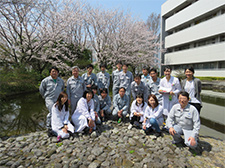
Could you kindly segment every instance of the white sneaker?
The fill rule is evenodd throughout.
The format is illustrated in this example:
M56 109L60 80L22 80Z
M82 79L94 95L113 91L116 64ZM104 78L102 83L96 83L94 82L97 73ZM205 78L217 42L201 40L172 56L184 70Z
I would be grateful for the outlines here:
M132 124L129 124L128 129L128 130L132 129Z

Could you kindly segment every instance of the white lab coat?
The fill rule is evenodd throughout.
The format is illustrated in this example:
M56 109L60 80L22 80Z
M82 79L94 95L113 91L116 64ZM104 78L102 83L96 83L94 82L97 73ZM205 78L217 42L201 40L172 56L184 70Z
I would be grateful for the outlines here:
M138 101L134 100L131 105L130 113L131 111L130 116L130 121L131 119L134 115L134 112L137 112L143 114L143 116L141 116L139 122L143 122L144 118L144 113L147 106L148 106L146 102L144 102L144 106L142 108L142 104L141 104L137 106L136 103Z
M156 108L152 109L152 107L148 106L146 107L144 115L144 118L149 118L145 121L147 122L145 123L147 128L149 128L151 126L150 122L150 118L154 118L157 122L160 127L162 125L164 121L163 114L163 107L160 105L159 104Z
M61 136L63 138L67 138L69 137L69 133L64 133L61 128L63 128L65 124L66 125L68 126L68 131L69 131L73 133L74 133L74 128L72 124L70 123L69 118L69 111L65 111L65 104L63 107L61 111L59 111L58 106L59 105L54 104L52 108L52 118L51 116L52 130L54 131L59 135L57 136Z
M72 116L72 120L74 125L75 125L75 132L81 132L86 127L88 127L88 119L91 119L95 121L94 105L94 101L91 99L88 103L86 99L82 97L79 101L78 101L76 110L75 111Z
M176 95L172 95L172 99L170 102L169 97L170 94L168 93L164 93L162 94L163 96L163 100L162 104L163 108L163 114L167 116L171 109L173 105L178 103L178 101L177 96L181 89L180 83L178 79L178 78L171 76L170 80L168 82L165 76L164 78L160 80L160 86L159 91L162 88L166 88L167 92L173 91L175 94Z

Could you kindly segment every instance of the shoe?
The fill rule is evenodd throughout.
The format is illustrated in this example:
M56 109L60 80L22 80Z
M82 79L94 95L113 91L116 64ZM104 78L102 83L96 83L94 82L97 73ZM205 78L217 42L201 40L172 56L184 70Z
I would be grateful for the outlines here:
M101 122L105 122L105 117L102 117L101 120Z
M184 143L184 139L183 138L179 138L181 139L177 141L173 140L172 139L172 144Z
M129 123L128 130L132 129L132 126L134 125L130 124Z
M162 132L157 132L156 131L155 136L158 137L162 136Z
M122 119L120 117L118 120L118 123L121 123Z
M140 123L136 121L134 123L135 126L140 127Z
M57 143L60 142L61 142L61 136L57 136Z

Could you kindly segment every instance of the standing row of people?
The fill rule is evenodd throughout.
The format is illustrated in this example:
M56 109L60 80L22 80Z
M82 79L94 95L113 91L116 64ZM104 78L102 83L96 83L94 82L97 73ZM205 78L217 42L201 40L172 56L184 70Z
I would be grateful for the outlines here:
M158 78L156 69L151 69L150 73L146 73L147 68L143 67L143 76L136 75L133 82L133 74L128 69L128 65L117 62L117 71L113 71L112 77L113 81L113 109L112 113L113 117L118 119L118 123L126 116L130 109L130 114L131 126L135 123L143 123L143 129L147 131L153 127L160 136L159 126L164 122L162 113L167 117L173 105L178 103L177 94L180 92L181 88L178 78L171 76L171 67L165 67L164 71L165 77L162 79ZM96 75L92 73L93 67L91 64L87 68L88 72L82 75L82 77L79 76L79 68L76 66L72 68L72 77L69 78L67 82L67 96L68 105L71 104L72 120L75 126L75 131L78 132L84 130L85 128L89 128L89 132L96 128L95 123L99 123L105 119L105 115L111 115L111 100L108 94L108 90L110 82L110 75L105 71L106 67L103 63L100 66L101 72ZM60 100L56 100L59 98L60 92L64 90L64 83L62 79L58 77L59 70L54 66L50 71L50 76L43 80L40 86L40 93L45 98L46 106L48 107L49 111L47 122L47 127L52 126L49 122L52 118L52 123L54 117L50 117L54 108L58 107L59 111L62 107L59 108ZM194 68L190 67L184 70L187 77L182 83L182 89L190 93L191 99L189 103L195 106L200 113L201 105L200 95L201 87L201 82L193 76L194 72ZM135 99L130 108L130 99L131 94ZM151 107L148 113L144 114L145 107ZM92 88L92 90L87 91L86 88ZM95 95L98 91L99 96ZM70 129L66 125L67 130ZM58 130L64 129L63 127Z

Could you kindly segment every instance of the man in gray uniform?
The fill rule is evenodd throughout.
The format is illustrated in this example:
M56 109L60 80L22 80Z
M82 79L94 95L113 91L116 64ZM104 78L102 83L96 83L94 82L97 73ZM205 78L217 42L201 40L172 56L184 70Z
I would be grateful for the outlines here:
M108 88L107 89L109 93L110 78L109 72L108 74L105 70L106 70L106 64L101 63L100 66L101 72L97 73L97 80L98 90L99 88L98 94L100 94L100 90L104 88Z
M188 146L194 149L197 145L197 138L199 133L200 127L200 121L199 114L196 108L188 103L189 99L189 95L186 91L181 91L178 95L179 104L175 104L172 108L170 112L166 121L166 124L169 129L169 133L173 136L174 140L173 143L179 143L183 141L181 137L182 134L184 134L184 143Z
M141 81L145 83L145 85L149 82L151 78L149 74L149 68L146 66L145 65L142 69L143 76L142 74L141 79Z
M112 91L113 93L113 98L117 93L118 95L119 89L119 84L120 86L119 81L118 77L119 78L118 76L119 74L122 70L122 63L119 61L117 61L116 64L117 69L116 70L112 72L113 87Z
M128 66L127 64L123 64L122 69L123 67L123 71L119 73L119 80L120 88L122 87L126 89L126 90L125 94L127 95L129 102L130 105L130 101L131 87L131 83L133 80L133 76L131 72L129 71L128 70Z
M57 67L51 67L49 71L50 74L51 75L42 80L41 84L39 88L40 93L45 100L46 107L48 108L49 112L48 116L47 114L47 118L46 125L49 130L51 127L51 117L52 111L51 113L52 107L57 100L57 99L59 95L64 89L64 82L59 76L58 78L59 71Z
M86 88L91 88L92 85L97 85L97 76L93 73L92 73L94 66L92 64L88 64L90 65L87 65L87 73L85 73L82 75L82 79L83 78L85 82Z
M78 66L74 66L73 68L72 66L72 74L73 76L68 79L67 82L67 91L69 103L71 104L71 114L73 114L76 108L78 100L82 97L84 92L86 89L85 83L82 77L79 76L79 68Z
M141 81L141 75L137 74L136 73L134 80L131 84L131 92L134 99L135 101L136 97L136 96L139 92L139 94L141 93L144 97L144 101L147 102L148 100L148 93L147 88L144 83L144 82Z
M157 97L159 104L162 105L162 94L159 93L159 89L160 85L159 87L160 82L160 78L157 77L157 70L154 68L153 67L150 71L150 75L151 77L150 81L145 84L147 84L148 94L148 95L153 94Z

